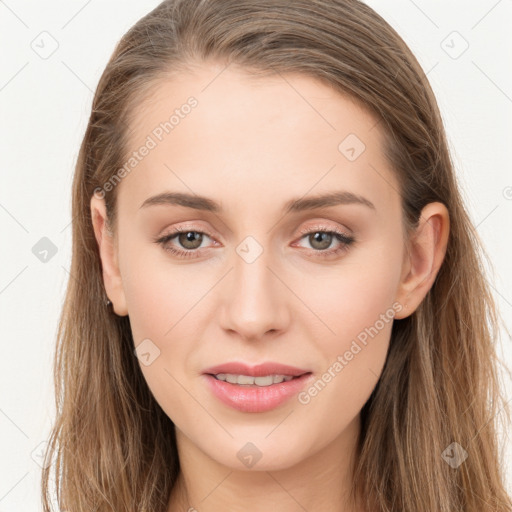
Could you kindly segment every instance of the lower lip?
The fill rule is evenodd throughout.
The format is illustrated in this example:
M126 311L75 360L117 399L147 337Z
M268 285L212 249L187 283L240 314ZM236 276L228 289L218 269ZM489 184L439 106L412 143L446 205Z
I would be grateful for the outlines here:
M305 385L308 380L313 376L310 372L297 378L268 386L251 386L234 384L219 380L210 374L205 374L209 387L221 402L233 408L243 412L264 412L276 408L298 393Z

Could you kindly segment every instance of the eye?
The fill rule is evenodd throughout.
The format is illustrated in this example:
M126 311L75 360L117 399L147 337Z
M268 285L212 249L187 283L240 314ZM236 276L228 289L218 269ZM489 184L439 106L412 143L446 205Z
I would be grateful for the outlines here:
M176 227L173 232L154 240L158 244L162 245L165 250L179 257L196 257L203 241L205 237L210 238L208 234L204 232L186 228ZM177 242L186 250L181 249L170 243L170 242L177 238Z
M322 257L327 257L339 254L348 250L349 246L355 242L355 238L337 229L327 228L323 226L318 226L316 227L301 231L302 236L301 239L306 238L308 242L312 247L314 252L318 253ZM334 242L340 244L333 249L327 250L332 244Z

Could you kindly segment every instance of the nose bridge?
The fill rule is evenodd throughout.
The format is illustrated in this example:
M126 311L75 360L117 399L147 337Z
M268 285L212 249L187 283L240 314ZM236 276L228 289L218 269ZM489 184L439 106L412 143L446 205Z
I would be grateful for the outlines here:
M270 330L278 330L282 329L288 318L285 294L282 289L283 285L270 269L273 265L270 250L254 237L248 236L236 247L233 262L234 269L231 273L230 285L226 287L226 292L223 303L224 312L221 316L224 328L237 331L241 336L249 338L258 338Z

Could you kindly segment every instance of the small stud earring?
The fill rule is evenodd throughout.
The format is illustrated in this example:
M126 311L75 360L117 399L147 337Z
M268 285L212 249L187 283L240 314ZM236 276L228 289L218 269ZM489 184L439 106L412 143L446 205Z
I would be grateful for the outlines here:
M112 305L112 302L107 298L105 302L105 304L108 308L109 307Z

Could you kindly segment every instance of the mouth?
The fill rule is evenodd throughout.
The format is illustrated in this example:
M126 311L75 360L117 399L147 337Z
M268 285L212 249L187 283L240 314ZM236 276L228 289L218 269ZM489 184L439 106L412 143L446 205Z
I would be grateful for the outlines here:
M296 375L292 375L288 373L272 373L262 374L261 370L259 375L248 375L244 373L230 373L220 372L204 373L203 377L207 386L212 394L224 405L242 412L260 413L270 411L284 405L315 379L313 373L309 371L295 371Z
M297 375L271 374L257 377L249 375L224 373L212 374L207 374L209 375L217 380L241 386L254 387L266 387L300 378L302 375L306 375L311 372L307 372L303 374Z

